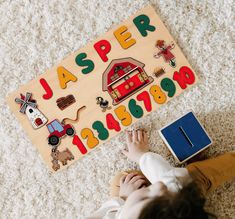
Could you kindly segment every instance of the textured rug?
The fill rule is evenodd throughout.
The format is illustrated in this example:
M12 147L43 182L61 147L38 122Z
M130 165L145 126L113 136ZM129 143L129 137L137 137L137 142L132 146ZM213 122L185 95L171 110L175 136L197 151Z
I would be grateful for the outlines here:
M118 136L94 151L64 171L53 175L49 173L41 158L6 105L5 98L8 93L16 89L21 85L36 77L74 51L108 30L112 26L119 23L150 2L146 0L76 0L40 0L36 1L24 0L16 0L12 1L0 0L0 126L0 218L83 218L98 207L108 197L110 177L120 170L138 168L135 164L131 163L120 153L120 149L125 147L124 133ZM157 130L163 126L191 109L195 112L214 142L212 146L204 153L209 157L217 155L227 151L235 150L234 130L235 118L235 106L234 47L235 31L234 22L234 0L219 1L209 0L202 1L186 0L177 1L167 0L150 1L181 48L200 78L199 84L134 125L144 127L148 130L151 149L165 157L168 161L174 164L174 160L164 145L158 134ZM224 185L208 197L207 206L208 210L218 215L220 219L235 219L235 181Z

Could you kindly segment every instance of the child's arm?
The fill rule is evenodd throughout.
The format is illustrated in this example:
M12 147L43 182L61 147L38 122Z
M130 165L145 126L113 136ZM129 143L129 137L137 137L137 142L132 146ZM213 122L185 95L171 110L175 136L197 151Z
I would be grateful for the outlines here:
M110 218L116 218L118 215L121 209L121 206L123 206L125 202L123 199L116 197L106 202L96 211L91 215L90 216L85 218L86 219L95 219Z
M127 197L132 193L147 184L146 180L143 176L138 174L139 173L129 173L131 174L123 175L120 179L120 188L119 195L118 197L114 197L108 201L106 202L96 211L89 217L85 218L87 219L91 219L112 218L118 218L121 208L124 204Z
M151 152L149 152L142 155L139 161L140 169L151 183L154 183L158 181L162 181L162 176L166 175L169 171L173 171L175 168L170 165L163 157L158 154Z
M161 181L163 175L164 175L170 171L175 169L177 168L172 167L163 157L155 153L149 152L149 149L147 135L145 131L141 130L134 130L136 131L128 132L127 136L128 150L124 150L122 151L129 159L138 163L139 163L141 170L151 183L154 183L158 181Z

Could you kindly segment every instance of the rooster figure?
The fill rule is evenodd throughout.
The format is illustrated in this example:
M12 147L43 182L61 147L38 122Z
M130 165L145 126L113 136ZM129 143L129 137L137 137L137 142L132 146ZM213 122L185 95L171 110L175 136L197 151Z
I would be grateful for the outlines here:
M105 112L108 108L108 110L111 109L111 106L109 106L109 102L106 100L105 100L101 97L97 97L96 100L97 100L97 104L101 107L102 111L103 112Z

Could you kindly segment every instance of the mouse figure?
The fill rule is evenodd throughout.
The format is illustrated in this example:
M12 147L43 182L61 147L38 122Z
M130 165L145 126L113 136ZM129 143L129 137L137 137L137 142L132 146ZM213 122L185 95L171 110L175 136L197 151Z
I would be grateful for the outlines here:
M109 106L109 102L106 100L105 100L101 97L97 97L96 100L97 100L97 104L100 105L101 109L102 107L102 112L104 112L108 109L111 109L111 106Z

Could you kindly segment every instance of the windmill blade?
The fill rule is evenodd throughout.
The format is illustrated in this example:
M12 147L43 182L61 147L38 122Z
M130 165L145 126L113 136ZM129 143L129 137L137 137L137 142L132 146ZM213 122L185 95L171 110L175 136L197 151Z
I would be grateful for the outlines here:
M25 101L19 98L15 98L15 102L19 104L23 104Z
M32 95L32 93L27 92L26 94L25 101L28 102L29 102L30 99Z
M29 106L32 106L30 107L36 108L37 106L37 104L32 102L29 102L25 103Z
M37 104L33 102L31 102L29 101L32 95L32 93L27 92L25 97L24 100L19 98L15 98L15 102L19 104L21 104L20 112L23 113L27 112L26 111L26 108L29 106L33 107L31 108L36 108L37 106Z
M20 112L22 113L26 113L25 112L27 105L25 101L26 100L23 100L19 98L15 98L15 102L19 104L21 104Z
M25 102L21 107L20 110L21 113L25 113L26 109L28 106Z

